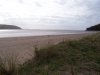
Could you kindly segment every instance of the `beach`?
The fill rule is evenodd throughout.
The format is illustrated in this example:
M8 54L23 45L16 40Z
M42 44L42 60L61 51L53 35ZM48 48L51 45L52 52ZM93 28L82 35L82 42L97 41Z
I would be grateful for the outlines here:
M14 37L10 38L12 37L8 38L0 38L0 55L2 58L9 57L17 57L19 63L21 63L26 62L24 61L30 59L33 54L34 56L34 48L36 47L40 48L45 47L56 44L58 43L67 40L65 41L69 40L67 41L72 40L78 40L89 35L91 35L94 33L88 33L86 34L73 34L59 35L54 35L40 36L34 36L20 37Z

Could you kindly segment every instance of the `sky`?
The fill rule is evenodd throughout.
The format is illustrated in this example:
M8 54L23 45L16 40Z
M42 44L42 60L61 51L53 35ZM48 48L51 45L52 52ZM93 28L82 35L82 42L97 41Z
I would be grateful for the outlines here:
M86 28L100 23L100 8L99 3L100 5L100 0L0 0L0 24L9 24L18 26L24 29L56 29L73 30L85 30Z

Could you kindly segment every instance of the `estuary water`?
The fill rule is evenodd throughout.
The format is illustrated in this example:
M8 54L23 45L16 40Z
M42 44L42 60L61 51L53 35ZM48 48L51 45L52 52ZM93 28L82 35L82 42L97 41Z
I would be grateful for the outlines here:
M89 31L73 30L40 30L28 29L24 29L22 30L0 30L0 38L14 37L18 37L31 36L38 36L51 35L58 35L71 34L79 34L90 33L94 33Z

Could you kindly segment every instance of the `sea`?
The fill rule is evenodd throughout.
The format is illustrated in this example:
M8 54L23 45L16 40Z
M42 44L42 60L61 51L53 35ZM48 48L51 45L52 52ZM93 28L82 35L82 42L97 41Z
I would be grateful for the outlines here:
M19 37L32 36L38 36L51 35L60 35L73 34L81 34L92 33L94 33L90 31L78 30L40 30L28 29L24 29L20 30L14 29L16 30L0 30L0 38L4 38L13 37Z

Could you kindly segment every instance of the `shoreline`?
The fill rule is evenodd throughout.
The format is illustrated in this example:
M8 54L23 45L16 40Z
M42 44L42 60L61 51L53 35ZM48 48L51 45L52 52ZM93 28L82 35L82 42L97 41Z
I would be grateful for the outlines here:
M54 33L50 34L51 33L47 34L43 34L45 33L39 34L36 33L35 35L34 32L31 34L28 33L30 32L23 34L22 33L20 34L19 35L20 31L17 35L15 31L14 34L7 35L10 33L7 34L3 33L5 34L0 34L0 39L7 38L17 38L21 37L19 38L24 37L31 37L35 36L33 37L37 36L41 37L39 36L49 36L62 35L68 35L81 34L90 34L97 33L97 31L81 31L77 33L77 31L73 32L69 33L71 32L65 33L66 32L60 33L56 33L52 34ZM7 31L8 31L8 30L7 29ZM63 29L63 31L64 31L64 30ZM33 34L34 34L34 35L33 36Z
M88 33L86 34L72 34L58 35L53 35L39 36L29 36L25 37L27 36L23 37L18 37L4 38L0 38L0 56L4 58L5 57L13 57L11 56L15 57L13 56L17 57L19 62L22 63L26 60L30 59L32 54L33 54L34 50L34 47L37 46L39 48L45 47L51 45L59 43L62 41L67 40L78 40L84 37L94 34L95 33Z

